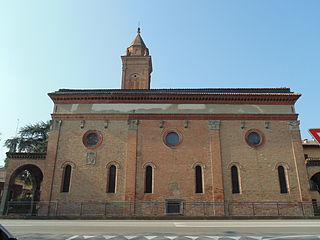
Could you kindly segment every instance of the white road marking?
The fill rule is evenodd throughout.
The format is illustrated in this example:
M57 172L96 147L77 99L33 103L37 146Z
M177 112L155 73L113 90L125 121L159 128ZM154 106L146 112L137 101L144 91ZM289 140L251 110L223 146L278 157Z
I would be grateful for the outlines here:
M220 236L206 236L204 237L210 238L215 240L219 240Z
M104 235L103 237L106 239L110 239L116 237L116 235Z
M178 237L176 236L165 236L163 237L168 238L172 240Z
M219 221L196 221L192 222L174 221L166 221L168 222L161 221L149 222L141 221L137 222L127 221L99 221L91 220L87 221L79 220L72 221L64 220L52 220L48 221L44 220L34 220L31 225L30 222L23 222L23 220L19 220L13 221L6 220L6 224L2 222L2 225L10 227L41 227L45 226L58 228L73 227L90 226L111 228L118 227L116 228L129 227L143 228L154 227L224 227L224 228L228 227L232 228L239 227L267 227L265 228L274 227L283 227L306 228L312 228L316 227L320 228L320 221L307 221L303 220L297 221L298 220L282 221L272 221L274 220L266 221L238 221L231 220Z
M124 236L125 238L129 240L137 237L137 236L130 235L128 236Z
M75 235L71 237L65 240L71 240L76 238L80 236L79 235Z
M299 223L295 222L175 222L174 224L177 228L181 227L186 228L228 228L249 228L247 227L254 228L283 228L292 227L297 228L316 227L320 227L320 222L308 222L310 223L303 222Z
M9 227L31 227L35 225L24 225L20 224L22 225L14 224L5 224L2 226Z
M194 240L200 237L198 236L184 236L193 240Z
M268 238L264 238L264 240L275 240L282 239L293 238L297 238L299 239L307 237L315 237L315 235L290 235L288 236L281 236Z
M273 240L292 239L296 239L300 240L304 238L316 237L320 239L320 235L298 235L278 236L270 236L266 237L260 236L230 236L226 235L224 236L201 236L203 235L195 236L183 235L179 235L180 238L181 237L185 237L190 239L195 240L201 237L212 238L210 239L217 240L226 238L230 239L239 240L242 238L240 237L245 237L256 240ZM137 235L103 235L104 239L109 239L117 237L124 237L129 240L130 240L139 236ZM172 240L178 237L178 236L172 236L174 235L166 236L155 236L145 235L147 236L142 236L140 237L145 237L146 239L151 240L158 237L164 237L169 239ZM88 239L93 238L99 236L88 235L78 236L80 235L75 235L64 240L72 240L78 237L83 237L84 239Z

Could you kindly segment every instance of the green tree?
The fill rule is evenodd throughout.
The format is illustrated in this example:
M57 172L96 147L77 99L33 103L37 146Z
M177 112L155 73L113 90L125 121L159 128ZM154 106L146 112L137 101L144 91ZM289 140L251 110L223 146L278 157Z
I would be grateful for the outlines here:
M4 146L8 148L10 153L11 152L46 152L48 140L48 135L50 127L50 122L48 121L46 122L40 122L35 124L31 124L21 128L16 137L9 139L5 140Z

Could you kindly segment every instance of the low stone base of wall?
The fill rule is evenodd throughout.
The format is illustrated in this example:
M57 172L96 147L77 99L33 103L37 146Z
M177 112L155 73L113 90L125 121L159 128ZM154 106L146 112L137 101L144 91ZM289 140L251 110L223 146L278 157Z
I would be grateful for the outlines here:
M306 217L315 215L315 209L311 202L256 202L252 203L244 202L223 202L219 203L205 202L183 202L175 208L169 210L167 203L161 202L65 202L54 201L50 202L34 202L33 205L29 202L9 202L7 215L24 215L29 216L52 217L66 216L75 217L163 217L171 217L175 216L188 217Z

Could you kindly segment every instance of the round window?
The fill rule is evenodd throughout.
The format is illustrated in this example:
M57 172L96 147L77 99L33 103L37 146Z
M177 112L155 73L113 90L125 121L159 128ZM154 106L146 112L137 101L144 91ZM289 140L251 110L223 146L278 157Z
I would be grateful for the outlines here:
M253 147L257 147L261 145L263 142L263 138L261 134L256 131L252 131L248 132L246 136L246 140L249 145Z
M83 139L83 143L86 147L90 148L94 148L98 147L101 143L102 142L102 138L101 134L97 131L93 131L91 130L84 134Z
M175 146L179 144L180 142L180 136L175 132L169 132L165 137L165 141L166 145L171 146Z

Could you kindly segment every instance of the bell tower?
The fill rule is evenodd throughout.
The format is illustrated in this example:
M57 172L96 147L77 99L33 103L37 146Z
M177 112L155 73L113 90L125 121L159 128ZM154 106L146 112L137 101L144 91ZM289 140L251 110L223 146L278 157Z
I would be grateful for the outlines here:
M150 89L150 85L152 68L151 56L149 56L149 51L144 42L140 34L140 28L138 28L136 37L135 38L127 49L126 56L121 56L122 62L122 89Z

